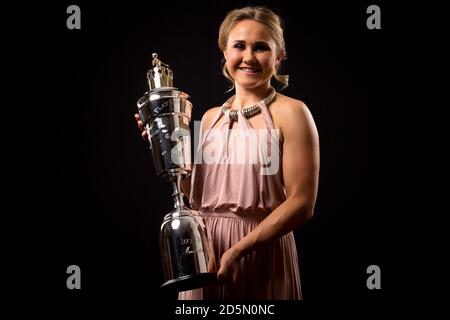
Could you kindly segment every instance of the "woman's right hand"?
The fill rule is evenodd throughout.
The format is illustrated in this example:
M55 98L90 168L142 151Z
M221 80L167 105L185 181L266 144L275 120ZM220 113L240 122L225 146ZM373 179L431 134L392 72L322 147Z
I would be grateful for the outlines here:
M140 115L136 113L135 116L135 118L137 122L138 126L141 131L142 138L146 141L148 140L148 137L147 130L144 128L143 123L140 118L139 116Z

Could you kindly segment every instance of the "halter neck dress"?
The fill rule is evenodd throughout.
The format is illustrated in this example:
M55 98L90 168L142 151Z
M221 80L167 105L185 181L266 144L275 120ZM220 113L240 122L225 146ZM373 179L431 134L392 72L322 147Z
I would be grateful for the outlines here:
M264 100L258 102L265 125L264 129L254 129L240 109L238 113L237 132L244 132L248 135L239 138L234 128L230 130L233 120L230 119L230 105L228 101L222 106L229 109L223 114L220 109L207 129L204 132L197 151L192 172L190 202L193 209L198 211L203 221L208 239L211 245L218 264L223 253L243 238L286 199L282 176L281 154L275 127ZM241 259L238 279L236 284L217 285L181 292L177 295L180 300L226 300L230 299L239 300L247 299L262 300L302 300L297 250L293 233L291 232L255 250ZM245 143L252 134L260 133L270 138L258 140L257 149L267 157L248 162L250 154L255 154L255 143ZM236 150L242 150L244 146L245 161L236 161ZM269 167L276 169L262 174L262 170ZM213 161L206 159L207 154L212 155ZM214 127L223 116L223 122ZM267 155L274 156L268 162Z

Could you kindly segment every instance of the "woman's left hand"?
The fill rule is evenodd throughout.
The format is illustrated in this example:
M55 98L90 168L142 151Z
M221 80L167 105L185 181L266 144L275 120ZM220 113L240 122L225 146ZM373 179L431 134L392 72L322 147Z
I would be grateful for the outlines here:
M227 282L236 283L238 276L239 271L240 263L239 264L240 259L236 251L231 248L224 252L221 258L220 263L220 267L217 273L217 277L219 281L225 283Z

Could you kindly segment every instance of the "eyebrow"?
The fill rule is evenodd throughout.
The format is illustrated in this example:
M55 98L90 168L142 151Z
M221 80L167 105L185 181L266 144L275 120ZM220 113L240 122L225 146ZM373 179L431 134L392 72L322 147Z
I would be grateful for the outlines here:
M264 41L258 41L254 43L257 45L261 45L261 44L265 45L269 45L269 43ZM243 40L237 40L233 41L233 43L245 43L245 41Z

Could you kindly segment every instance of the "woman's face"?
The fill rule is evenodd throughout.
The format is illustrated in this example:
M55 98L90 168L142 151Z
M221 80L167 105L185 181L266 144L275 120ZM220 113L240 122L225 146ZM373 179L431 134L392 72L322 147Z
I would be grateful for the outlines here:
M224 55L228 72L235 81L236 86L241 86L247 88L254 88L263 85L269 81L274 73L277 65L280 60L276 53L276 44L270 33L270 29L263 24L253 20L243 20L234 26L229 32L227 45L225 50Z

